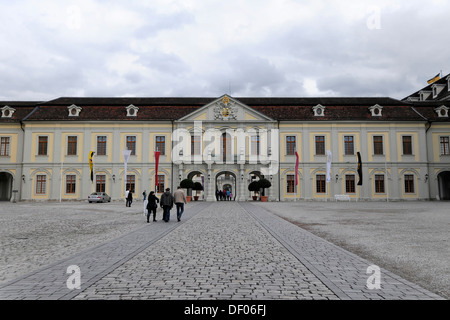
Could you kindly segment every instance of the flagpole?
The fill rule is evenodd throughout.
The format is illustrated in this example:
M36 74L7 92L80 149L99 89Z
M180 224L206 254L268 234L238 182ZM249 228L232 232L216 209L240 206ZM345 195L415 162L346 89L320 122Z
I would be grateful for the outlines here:
M60 174L61 179L60 186L60 194L59 201L61 204L62 196L63 180L63 161L61 161Z
M389 192L388 179L387 162L387 154L385 157L385 164L386 180L386 201L389 202Z

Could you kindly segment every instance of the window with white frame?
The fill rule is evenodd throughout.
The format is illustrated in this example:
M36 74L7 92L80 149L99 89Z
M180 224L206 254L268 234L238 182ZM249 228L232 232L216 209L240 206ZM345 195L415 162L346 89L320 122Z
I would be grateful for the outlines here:
M450 154L449 143L450 145L450 140L449 136L441 136L440 139L440 155L448 155Z
M412 174L405 174L404 177L404 187L405 193L414 193L414 175Z
M36 178L36 188L35 193L38 194L45 194L46 192L46 175L37 175Z
M9 156L10 154L10 137L1 137L0 142L0 156Z
M348 135L349 136L344 136L344 154L347 155L354 155L354 136Z

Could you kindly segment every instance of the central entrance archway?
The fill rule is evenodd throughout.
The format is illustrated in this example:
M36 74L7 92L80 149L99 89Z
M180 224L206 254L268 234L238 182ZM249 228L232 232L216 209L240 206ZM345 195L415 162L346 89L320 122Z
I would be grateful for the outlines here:
M235 173L230 171L222 171L216 174L215 183L216 189L215 187L216 198L215 196L216 201L227 200L235 201L237 194L237 177ZM230 193L230 197L223 196L229 191ZM222 191L222 198L220 195L220 191Z

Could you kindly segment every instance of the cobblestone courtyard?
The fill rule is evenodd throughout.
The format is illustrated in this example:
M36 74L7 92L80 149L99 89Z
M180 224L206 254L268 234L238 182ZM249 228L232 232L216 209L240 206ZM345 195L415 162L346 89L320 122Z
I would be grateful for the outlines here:
M3 203L0 212L0 299L272 299L430 299L449 298L449 252L448 245L450 220L445 202L378 203L334 203L300 202L295 203L223 202L214 203L194 202L187 205L181 222L177 222L172 209L172 219L168 224L161 221L162 212L158 211L158 222L145 223L142 202L137 202L129 209L122 203L91 204L78 202L48 203ZM81 271L81 289L69 290L66 284L68 277L67 266L78 265ZM368 276L367 269L373 263L381 268L381 289L366 288Z

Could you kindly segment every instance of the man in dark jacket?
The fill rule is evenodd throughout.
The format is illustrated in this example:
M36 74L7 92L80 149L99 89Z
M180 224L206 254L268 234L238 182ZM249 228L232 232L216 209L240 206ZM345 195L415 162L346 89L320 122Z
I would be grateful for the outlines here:
M163 215L163 219L165 222L169 222L170 218L170 211L173 207L174 200L173 196L170 192L170 188L167 188L166 190L161 197L161 200L160 204L164 211Z
M131 205L133 200L132 191L130 190L127 196L127 201L126 205L127 207L131 207Z
M149 223L149 220L151 212L153 212L153 221L157 221L156 218L157 203L159 203L159 199L155 196L154 191L151 191L148 200L147 207L146 207L148 212L147 213L147 223Z

